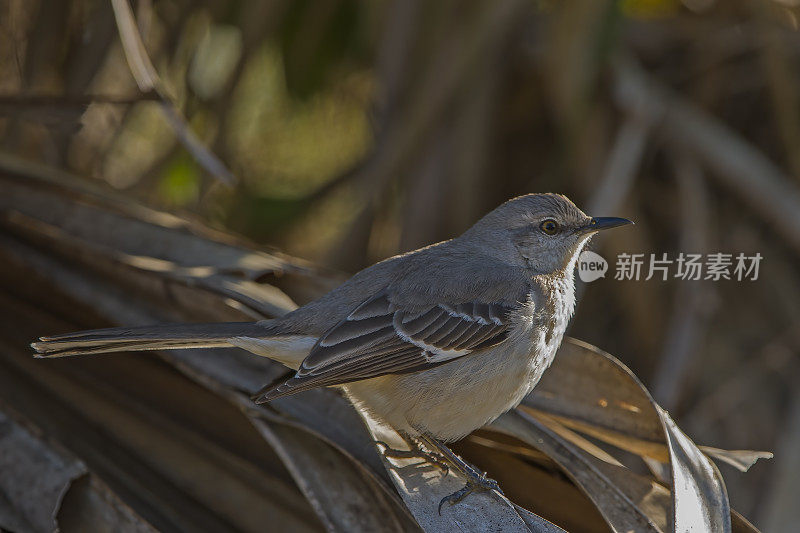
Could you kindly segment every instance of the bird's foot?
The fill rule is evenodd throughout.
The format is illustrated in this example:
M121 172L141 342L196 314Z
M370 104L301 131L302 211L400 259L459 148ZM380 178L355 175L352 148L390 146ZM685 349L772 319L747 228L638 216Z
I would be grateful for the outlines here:
M452 505L457 504L474 491L495 491L502 495L504 494L497 482L493 479L486 477L485 473L481 473L477 471L465 472L468 479L466 485L461 489L443 498L438 505L438 511L441 516L442 508L446 503Z
M410 450L403 450L392 448L386 443L382 441L375 441L376 445L382 448L381 452L385 457L402 458L420 458L425 460L442 471L445 476L449 473L449 466L446 460L442 455L435 452L430 452L421 448L417 443L413 441L409 442Z
M485 472L481 472L479 469L472 465L456 454L448 447L437 439L425 433L421 433L418 437L425 446L437 450L443 459L453 466L456 470L466 477L467 481L466 485L461 489L447 496L440 501L438 508L440 515L442 507L445 503L456 504L473 492L478 491L492 491L504 495L497 482L493 479L487 477Z

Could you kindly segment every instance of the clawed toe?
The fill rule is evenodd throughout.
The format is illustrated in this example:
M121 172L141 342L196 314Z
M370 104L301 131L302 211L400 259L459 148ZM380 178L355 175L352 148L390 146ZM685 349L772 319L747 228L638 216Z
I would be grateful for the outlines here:
M388 444L383 441L375 440L374 444L379 447L382 447L381 453L387 454L385 453L389 452L400 452L403 450L398 450L390 447Z
M438 511L441 516L442 507L446 503L452 505L457 504L474 491L495 491L504 496L504 494L498 483L493 479L489 478L484 475L476 475L469 477L466 485L461 489L443 498L438 505Z
M436 453L424 450L417 446L413 446L411 450L401 450L393 448L383 441L375 441L376 446L384 448L380 451L385 457L402 458L421 458L441 470L445 476L449 473L449 466L444 457Z
M484 491L495 491L501 495L504 495L497 482L487 476L475 467L465 461L446 446L435 438L421 432L418 438L427 447L437 450L442 460L452 465L460 473L466 477L467 483L463 488L444 498L440 501L438 509L441 515L441 510L445 503L454 504L458 503L475 490Z
M444 457L434 453L425 453L424 457L425 457L428 462L440 470L443 474L443 476L448 476L450 468Z
M486 477L485 472L476 479L471 482L477 488L488 491L496 491L502 495L504 494L497 481L493 479Z
M461 489L443 498L440 502L438 506L438 512L441 516L441 511L444 504L447 503L453 505L461 501L468 495L476 489L468 483Z

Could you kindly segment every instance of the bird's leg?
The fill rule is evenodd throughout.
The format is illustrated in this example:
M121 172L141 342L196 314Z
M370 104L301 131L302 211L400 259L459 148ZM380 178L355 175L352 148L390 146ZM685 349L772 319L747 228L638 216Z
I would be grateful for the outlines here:
M410 448L409 450L401 450L392 448L386 443L382 441L375 441L376 445L383 448L381 452L385 457L402 458L420 458L425 460L441 470L445 476L449 473L449 466L447 460L440 454L436 452L423 449L420 445L418 441L406 435L401 433L401 436Z
M496 481L487 477L486 474L464 460L459 456L438 440L427 435L422 434L419 439L427 446L434 449L460 472L467 478L467 483L463 488L444 498L440 501L438 509L440 514L442 507L445 503L454 504L458 503L475 490L496 491L502 496L503 492Z

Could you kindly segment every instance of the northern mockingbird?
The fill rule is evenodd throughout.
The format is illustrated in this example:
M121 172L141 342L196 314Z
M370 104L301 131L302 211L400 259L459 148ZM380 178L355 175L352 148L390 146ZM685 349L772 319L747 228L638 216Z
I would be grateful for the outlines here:
M519 404L552 362L574 308L574 270L579 253L597 231L632 223L624 218L590 218L564 196L553 194L530 194L506 201L457 238L384 260L360 272L329 293L278 319L247 323L186 324L104 329L41 338L32 345L40 358L104 352L233 346L276 360L297 371L293 377L261 391L255 398L257 404L321 386L339 386L356 407L403 434L415 451L436 462L443 457L470 479L466 487L442 501L457 502L475 488L499 490L496 483L453 454L443 443L458 440ZM404 453L386 449L387 455Z

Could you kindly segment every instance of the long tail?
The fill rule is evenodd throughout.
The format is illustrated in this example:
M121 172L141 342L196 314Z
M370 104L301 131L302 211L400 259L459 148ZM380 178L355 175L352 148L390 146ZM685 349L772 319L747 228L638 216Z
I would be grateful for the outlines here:
M189 348L205 348L239 346L238 339L264 339L268 334L268 330L263 323L249 322L233 322L227 323L193 324L171 324L137 327L124 327L93 330L46 337L41 337L39 341L31 344L38 357L57 357L108 352L154 350Z

